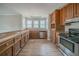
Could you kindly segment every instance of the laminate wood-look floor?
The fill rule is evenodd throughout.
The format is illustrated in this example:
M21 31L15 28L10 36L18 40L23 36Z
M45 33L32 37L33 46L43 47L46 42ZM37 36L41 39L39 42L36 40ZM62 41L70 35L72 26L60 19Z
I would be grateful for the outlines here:
M47 40L43 39L32 39L28 41L26 45L18 55L19 56L62 56L62 55L57 48L53 43Z

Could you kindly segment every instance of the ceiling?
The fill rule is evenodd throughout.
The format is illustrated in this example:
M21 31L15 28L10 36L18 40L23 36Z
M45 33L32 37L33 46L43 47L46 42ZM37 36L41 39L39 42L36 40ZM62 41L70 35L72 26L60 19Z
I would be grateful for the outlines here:
M3 9L1 7L0 8L1 9L2 9L3 10L1 10L0 11L2 11L3 11L4 8L4 11L13 12L14 13L13 11L16 11L16 13L19 13L25 16L25 17L34 16L45 16L46 17L47 16L56 9L58 9L64 6L65 5L67 4L65 3L3 3L5 4L0 4L1 5L5 6ZM5 9L5 7L6 7L6 8Z

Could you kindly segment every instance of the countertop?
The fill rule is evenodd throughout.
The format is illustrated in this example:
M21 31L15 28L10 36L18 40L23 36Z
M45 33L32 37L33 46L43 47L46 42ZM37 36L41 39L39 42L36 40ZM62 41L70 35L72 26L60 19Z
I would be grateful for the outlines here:
M20 35L26 32L28 32L28 30L20 30L18 31L14 31L10 32L0 33L0 43L1 43L12 38L17 37L15 36Z

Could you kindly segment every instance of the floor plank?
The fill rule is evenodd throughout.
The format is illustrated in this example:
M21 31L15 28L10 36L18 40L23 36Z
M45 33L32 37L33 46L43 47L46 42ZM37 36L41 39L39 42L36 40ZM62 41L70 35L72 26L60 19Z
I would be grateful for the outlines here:
M32 39L31 40L30 39L26 45L19 54L18 56L62 56L62 55L59 51L56 46L49 41L44 39L34 39L36 40Z

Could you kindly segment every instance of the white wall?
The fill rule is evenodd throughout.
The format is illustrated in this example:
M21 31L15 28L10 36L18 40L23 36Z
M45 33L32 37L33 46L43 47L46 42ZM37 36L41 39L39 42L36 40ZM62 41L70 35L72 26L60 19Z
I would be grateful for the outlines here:
M22 16L20 15L0 15L0 33L5 32L18 30L22 28Z

